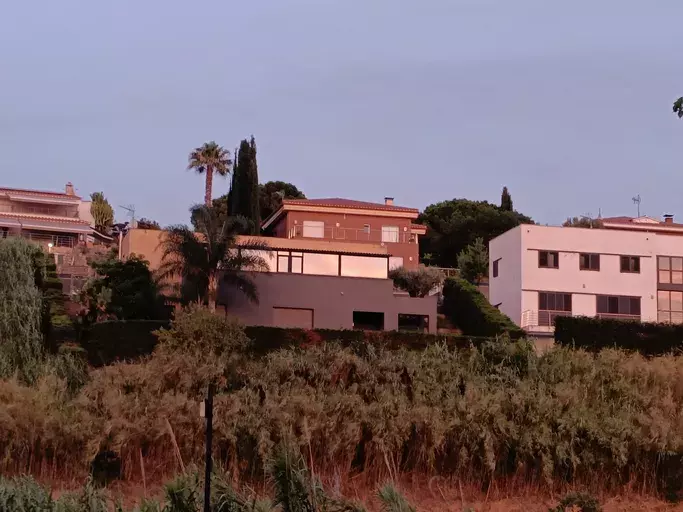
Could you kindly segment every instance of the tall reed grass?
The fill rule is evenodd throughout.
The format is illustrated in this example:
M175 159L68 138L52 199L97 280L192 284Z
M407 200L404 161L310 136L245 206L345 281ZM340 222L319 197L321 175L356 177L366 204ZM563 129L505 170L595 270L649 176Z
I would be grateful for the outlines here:
M683 358L671 356L649 359L608 349L595 355L560 347L538 356L527 342L485 345L477 349L455 351L435 345L422 352L395 351L367 348L361 354L332 344L300 350L284 350L256 359L243 349L248 342L240 328L226 320L180 316L174 328L159 335L161 343L152 357L137 363L118 364L92 371L88 382L75 395L58 375L48 375L29 388L15 379L0 381L0 473L30 473L45 477L84 476L91 471L93 461L105 453L119 461L118 477L137 480L173 474L203 461L204 420L199 417L199 404L210 381L218 383L214 417L214 458L233 479L265 480L277 446L284 442L300 451L316 478L358 475L375 484L411 473L435 475L488 485L494 481L533 483L551 488L569 483L592 483L604 489L629 483L640 489L676 492L681 481L683 446ZM195 330L192 325L218 322Z

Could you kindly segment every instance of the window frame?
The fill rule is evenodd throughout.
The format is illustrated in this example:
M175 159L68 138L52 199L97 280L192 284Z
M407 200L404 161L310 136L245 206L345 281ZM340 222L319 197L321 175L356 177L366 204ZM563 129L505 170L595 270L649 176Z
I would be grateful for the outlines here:
M494 260L492 264L492 274L493 278L494 278L498 277L499 273L499 261L503 258L499 258L495 260Z
M304 238L323 239L325 238L325 221L303 220L302 225L302 235ZM313 231L321 230L321 236L311 236L310 230L315 230ZM307 226L309 231L307 235Z
M400 229L398 225L383 225L381 232L381 243L399 243L400 235ZM395 232L395 237L393 236L385 238L386 233L394 234Z
M679 256L657 255L657 283L663 285L671 285L675 286L679 285L683 285L683 257ZM674 259L680 264L680 269L674 269ZM662 274L668 275L667 276L668 281L661 280ZM662 260L666 260L666 265L662 266ZM677 276L677 280L674 282L674 276Z
M579 253L579 270L584 271L593 271L600 272L600 253ZM584 265L584 258L586 261L587 265ZM598 265L593 265L596 261Z
M282 251L278 250L276 256L276 272L281 273L292 273L303 274L303 252L297 251ZM280 258L286 258L286 270L281 269ZM298 262L300 266L300 270L296 271L292 271L294 261Z
M620 272L623 273L640 274L640 262L641 256L620 255ZM626 266L628 267L625 271L625 262L629 262ZM634 265L630 264L634 262Z
M538 268L555 269L559 269L559 251L538 250ZM550 255L553 255L554 261L554 266L548 264L550 259ZM544 253L545 255L546 264L542 263Z
M671 290L657 290L657 316L658 322L664 323L683 324L683 291ZM678 303L681 309L673 309L672 305L673 303L672 298L672 294L678 294ZM660 299L660 294L666 294L667 308L662 308L662 302ZM679 320L675 322L672 319L674 313L678 316ZM663 318L667 317L667 319Z
M596 294L596 316L635 318L640 319L642 314L642 298L637 296L608 295L600 294ZM622 312L622 305L628 300L629 305L627 313ZM605 301L607 311L601 311L601 299ZM639 305L635 308L639 311L635 314L631 312L635 303ZM612 304L616 304L616 308L612 308ZM616 312L609 310L616 309Z

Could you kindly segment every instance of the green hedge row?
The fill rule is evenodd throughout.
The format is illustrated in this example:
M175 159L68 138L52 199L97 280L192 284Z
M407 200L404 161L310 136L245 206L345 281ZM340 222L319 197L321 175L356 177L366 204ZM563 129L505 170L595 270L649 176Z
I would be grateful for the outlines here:
M445 280L443 291L443 311L451 323L460 329L464 335L482 337L493 337L507 334L512 339L518 339L525 336L525 332L511 321L508 317L492 306L486 297L472 284L460 278L452 277Z
M555 321L555 341L559 344L594 351L598 351L605 348L616 348L637 351L645 355L658 355L665 354L683 349L683 325L643 322L613 319L604 319L578 316L580 317L557 317Z
M360 350L365 350L370 345L397 348L402 347L420 351L433 343L445 343L452 347L466 347L472 344L477 345L489 338L428 334L406 331L374 331L318 329L314 330L256 326L248 326L244 328L248 337L252 340L255 353L261 355L277 349L299 346L303 347L330 341L335 341ZM131 360L151 354L158 341L153 331L169 326L168 322L145 320L133 321L107 321L94 324L83 333L81 344L91 365L96 366L106 365L118 360Z

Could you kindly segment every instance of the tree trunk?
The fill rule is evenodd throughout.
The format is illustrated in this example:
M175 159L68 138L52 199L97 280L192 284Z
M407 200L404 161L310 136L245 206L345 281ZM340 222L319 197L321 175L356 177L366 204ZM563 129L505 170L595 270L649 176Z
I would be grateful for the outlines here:
M208 289L208 304L209 310L214 314L216 310L216 305L218 286L218 276L214 274L209 276Z
M208 208L212 206L212 186L213 170L212 166L207 166L206 170L205 189L205 204Z

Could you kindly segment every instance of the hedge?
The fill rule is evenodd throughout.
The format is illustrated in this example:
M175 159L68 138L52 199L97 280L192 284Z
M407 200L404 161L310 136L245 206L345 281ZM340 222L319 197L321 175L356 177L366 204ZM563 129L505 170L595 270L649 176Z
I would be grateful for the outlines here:
M245 326L245 332L252 341L255 355L262 355L281 348L302 347L333 341L361 350L366 350L369 345L382 346L386 348L408 348L414 350L423 350L430 344L443 343L456 348L479 344L490 339L466 336L428 334L408 331L370 331L317 329L313 330L259 326ZM107 321L94 324L83 333L81 345L86 353L89 363L94 366L103 366L117 361L132 360L151 354L158 341L153 332L170 324L162 321L138 320L134 321Z
M507 334L512 339L517 339L525 336L525 332L511 321L508 317L492 306L486 297L473 285L457 276L446 279L443 289L443 311L453 325L459 328L464 335L470 336L493 337Z
M594 351L598 351L605 348L616 348L637 351L645 355L661 355L676 351L680 351L683 347L683 325L634 321L614 319L605 319L589 317L564 317L560 316L555 319L555 341L559 344Z

